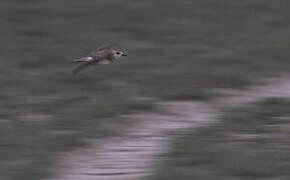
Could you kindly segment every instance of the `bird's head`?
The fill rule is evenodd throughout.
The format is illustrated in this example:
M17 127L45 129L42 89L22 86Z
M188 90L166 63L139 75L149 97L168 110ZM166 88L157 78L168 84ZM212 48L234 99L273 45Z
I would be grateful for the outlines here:
M113 55L115 59L119 58L123 56L127 56L124 52L115 50L113 50Z

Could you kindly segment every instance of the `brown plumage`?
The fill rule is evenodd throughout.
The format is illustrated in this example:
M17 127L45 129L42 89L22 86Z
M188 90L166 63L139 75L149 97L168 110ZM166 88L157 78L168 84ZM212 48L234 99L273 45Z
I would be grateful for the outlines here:
M79 64L72 72L73 75L75 75L82 70L92 65L106 64L110 64L111 63L115 60L123 56L127 56L121 51L119 51L112 49L115 45L109 44L107 45L102 45L98 47L88 56L82 57L75 59L75 63Z

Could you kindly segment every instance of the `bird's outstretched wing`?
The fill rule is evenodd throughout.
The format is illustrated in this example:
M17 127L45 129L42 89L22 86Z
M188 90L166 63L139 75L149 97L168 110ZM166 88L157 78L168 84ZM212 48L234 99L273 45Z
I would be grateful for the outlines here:
M109 44L103 44L98 46L98 47L94 50L99 51L107 49L110 49L117 46L117 44L115 43L111 43Z
M117 46L117 44L116 43L112 43L110 44L105 44L97 46L91 53L91 55L95 56L99 51L108 50L112 49L112 48Z
M88 67L93 64L97 64L95 65L99 64L91 61L86 61L88 62L80 62L80 65L75 68L72 72L73 75L77 75L77 73L78 73L82 70Z

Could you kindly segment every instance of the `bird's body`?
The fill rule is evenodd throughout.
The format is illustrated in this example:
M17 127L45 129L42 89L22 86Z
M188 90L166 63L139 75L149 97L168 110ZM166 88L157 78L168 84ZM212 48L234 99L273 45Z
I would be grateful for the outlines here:
M103 45L98 47L88 56L78 58L73 62L80 64L80 65L76 67L73 71L73 75L75 75L83 69L92 65L107 64L113 63L113 61L121 57L122 56L126 56L123 52L112 49L112 47L115 45Z

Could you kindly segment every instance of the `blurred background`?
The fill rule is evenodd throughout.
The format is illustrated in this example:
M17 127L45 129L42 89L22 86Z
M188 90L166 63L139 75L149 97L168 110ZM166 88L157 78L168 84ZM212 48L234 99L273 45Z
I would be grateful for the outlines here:
M117 115L154 109L154 103L173 100L206 100L218 97L217 89L233 88L242 89L250 85L257 83L259 79L271 77L289 71L290 25L289 1L247 0L240 1L218 0L149 0L145 1L127 0L49 0L0 0L0 84L0 179L7 180L29 179L34 180L50 176L54 169L54 161L56 153L68 150L85 145L85 139L90 138L94 139L117 134L116 127L123 123ZM221 118L223 125L210 127L186 133L174 140L173 150L157 166L155 179L216 179L220 177L224 179L289 179L290 153L288 138L281 143L280 139L254 139L253 143L262 148L259 152L246 141L239 141L228 136L233 131L242 131L245 126L250 127L249 119L260 119L250 131L258 134L259 127L264 125L289 122L289 99L271 99L249 105L252 108L242 107L227 111ZM71 71L74 66L71 62L75 57L85 55L101 43L118 43L120 48L129 56L109 66L99 66L80 73L78 77L71 77ZM279 122L272 115L288 117ZM263 135L272 132L272 128L264 130ZM286 131L281 137L288 137L290 131ZM225 159L231 159L232 164L225 164ZM233 142L240 142L235 146L230 146ZM193 143L202 138L204 142ZM204 151L197 151L201 146ZM234 124L235 128L228 128Z

